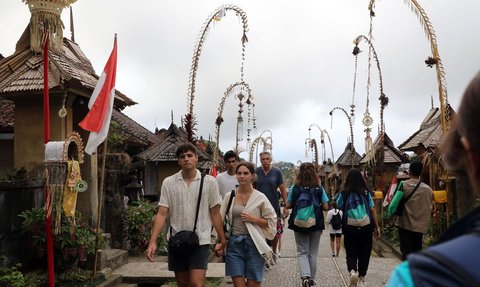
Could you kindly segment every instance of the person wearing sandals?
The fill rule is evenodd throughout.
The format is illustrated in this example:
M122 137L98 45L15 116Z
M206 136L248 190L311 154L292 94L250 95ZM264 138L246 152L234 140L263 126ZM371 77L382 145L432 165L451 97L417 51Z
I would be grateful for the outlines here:
M223 221L226 217L231 219L231 233L228 237L228 241L225 253L225 276L231 276L235 287L255 287L260 286L263 280L264 268L265 262L273 262L274 255L271 247L267 244L266 239L273 239L277 234L277 219L276 212L266 196L264 194L253 188L252 183L255 176L255 168L253 164L248 162L240 162L236 168L236 174L239 185L236 190L226 194L220 211ZM219 255L223 255L223 251L219 251ZM234 200L230 200L232 196ZM228 207L230 201L230 209Z

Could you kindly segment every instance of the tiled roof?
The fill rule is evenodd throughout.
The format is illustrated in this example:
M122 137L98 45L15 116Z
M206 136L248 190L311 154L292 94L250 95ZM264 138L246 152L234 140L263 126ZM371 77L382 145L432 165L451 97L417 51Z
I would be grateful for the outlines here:
M147 145L158 143L160 140L160 138L138 123L123 113L114 109L112 115L112 120L119 124L121 129L123 133L127 134L129 136L130 140L142 145Z
M43 59L42 55L36 54L31 50L25 39L29 39L29 32L28 26L17 45L17 51L12 55L0 60L0 94L5 93L12 93L26 91L36 91L43 90ZM90 92L86 93L88 96L93 90L99 77L96 74L90 62L81 50L78 44L66 38L63 38L63 51L52 49L49 52L49 89L60 88L61 85L67 86L71 86L83 88ZM135 102L117 90L116 93L116 105L122 107L137 104Z
M14 104L13 102L8 100L0 99L0 131L13 131L14 123Z

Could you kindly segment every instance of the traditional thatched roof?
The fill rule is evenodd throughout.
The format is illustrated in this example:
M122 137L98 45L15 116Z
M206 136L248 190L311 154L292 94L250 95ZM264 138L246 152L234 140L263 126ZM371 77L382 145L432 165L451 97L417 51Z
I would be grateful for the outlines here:
M39 91L43 90L43 56L30 50L30 29L28 25L17 44L15 54L0 60L0 94L11 99L18 97L24 96L26 91ZM78 44L64 37L63 42L63 50L49 49L49 87L51 91L60 90L67 88L71 88L77 93L88 98L91 95L99 77L95 73L93 67L88 59L81 50ZM137 104L121 92L116 91L115 105L120 108L127 106Z
M129 141L138 144L148 146L148 145L158 143L160 140L160 138L150 131L123 113L114 109L112 115L112 121L116 122L120 126L120 130L129 137Z
M425 149L431 147L437 147L439 144L442 136L441 121L441 112L439 108L432 108L428 113L422 122L418 131L411 136L404 142L397 147L403 151L414 151L419 148ZM448 108L451 116L455 113L452 108L448 105L447 110Z
M384 139L384 163L389 164L399 164L404 162L404 156L402 152L394 146L393 142L385 132ZM360 160L360 164L364 164L374 160L373 159L374 155L380 151L380 141L381 139L379 134L373 144L372 150L369 152Z
M0 132L13 132L14 124L14 104L13 102L8 100L0 99Z
M344 151L337 160L336 163L337 165L344 166L351 166L352 164L352 162L351 143L348 143ZM354 166L358 166L359 162L360 161L362 157L355 151Z
M177 161L176 151L177 147L184 143L188 142L187 137L185 132L177 127L173 122L166 131L162 133L162 137L159 142L143 152L137 155L138 157L146 161L162 162L166 162ZM197 148L197 153L199 157L198 167L203 168L209 168L213 165L213 161L212 156L208 154L200 148Z

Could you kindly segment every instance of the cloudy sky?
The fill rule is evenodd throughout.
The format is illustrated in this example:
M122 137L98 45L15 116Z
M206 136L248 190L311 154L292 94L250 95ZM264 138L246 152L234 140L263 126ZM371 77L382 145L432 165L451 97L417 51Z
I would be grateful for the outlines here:
M258 131L252 135L252 139L267 129L272 133L274 159L278 161L306 161L305 146L309 126L314 123L327 130L331 138L335 159L343 152L350 134L347 117L337 110L333 113L333 126L328 112L337 106L348 110L352 102L354 73L353 40L356 36L369 34L368 0L341 0L329 1L309 0L291 1L249 0L225 2L214 0L141 1L79 0L73 5L75 24L75 39L100 75L112 48L114 33L118 34L118 53L117 88L139 104L124 110L126 114L149 129L169 127L172 109L175 123L179 126L181 116L187 113L187 95L189 75L194 47L203 24L214 11L224 4L235 4L247 13L248 21L248 42L246 46L245 80L250 86L255 99ZM377 52L381 67L385 93L391 101L385 111L386 132L397 146L415 132L430 108L432 95L434 106L439 106L439 101L435 70L426 66L424 60L431 54L429 42L417 17L402 0L379 0L376 4L376 16L373 20L373 44ZM418 0L426 12L436 32L439 51L446 73L449 103L456 109L466 85L480 67L478 54L480 49L480 0ZM214 135L214 123L221 98L228 87L240 79L242 23L232 10L223 19L212 26L204 44L198 67L194 109L198 122L198 134L206 138ZM27 25L30 15L28 7L19 0L0 0L0 53L7 56L12 54L17 40ZM361 121L366 104L366 93L368 46L363 41L359 47L365 51L358 56L358 70L354 102L357 108L354 125L354 140L357 151L363 154L365 133ZM238 102L232 95L226 101L220 140L221 150L227 150L235 146L235 130ZM372 137L376 138L379 121L379 95L378 70L373 66L369 109L374 119ZM64 35L70 38L68 10L61 15L66 27ZM320 133L315 127L311 135L319 141ZM245 151L241 156L249 158ZM332 153L327 145L327 154Z

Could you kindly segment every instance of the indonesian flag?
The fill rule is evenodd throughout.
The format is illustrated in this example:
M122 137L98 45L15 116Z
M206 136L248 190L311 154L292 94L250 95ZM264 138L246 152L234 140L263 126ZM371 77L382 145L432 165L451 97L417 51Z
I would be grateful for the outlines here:
M395 175L392 179L392 181L388 190L385 196L383 204L384 207L388 206L393 197L398 184L397 178Z
M84 129L91 132L85 149L85 152L90 155L95 152L97 148L107 137L112 113L115 93L115 83L117 59L117 46L116 35L115 37L113 49L104 70L99 79L88 104L90 111L78 125Z

